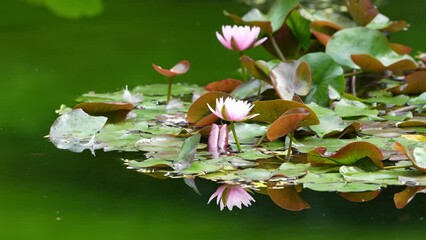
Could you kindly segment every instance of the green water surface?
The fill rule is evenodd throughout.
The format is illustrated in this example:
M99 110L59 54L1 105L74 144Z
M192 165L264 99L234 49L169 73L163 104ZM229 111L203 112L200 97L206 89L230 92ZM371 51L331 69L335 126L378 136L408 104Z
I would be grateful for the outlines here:
M205 204L218 185L204 181L197 182L203 195L199 197L179 179L160 180L126 169L118 157L136 158L139 154L126 154L97 152L96 158L87 152L79 154L57 149L44 138L56 116L54 112L62 102L71 105L79 94L93 90L98 92L113 91L140 84L166 82L151 68L151 62L168 67L183 59L191 61L191 70L176 81L205 84L211 81L237 76L235 70L238 66L237 55L221 46L213 34L223 25L232 22L221 14L223 9L243 14L248 6L236 1L140 0L104 0L102 14L95 17L73 20L60 17L45 6L35 5L36 0L0 0L0 95L2 106L0 118L0 239L344 239L421 239L426 228L426 195L420 193L404 210L395 209L392 198L394 193L401 190L396 188L387 189L374 201L360 204L348 202L335 193L320 193L305 191L301 194L311 204L312 209L299 212L291 212L279 208L265 195L256 194L253 206L242 210L220 211L218 206ZM410 45L415 51L425 49L426 38L424 14L426 3L419 0L394 1L384 1L381 10L393 19L405 19L412 23L410 31L392 35L393 41ZM253 58L269 58L261 48L248 51Z

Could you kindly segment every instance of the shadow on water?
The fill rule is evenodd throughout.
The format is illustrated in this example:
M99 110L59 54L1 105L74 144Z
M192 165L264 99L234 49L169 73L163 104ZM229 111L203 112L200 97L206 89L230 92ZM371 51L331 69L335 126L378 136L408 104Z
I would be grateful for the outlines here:
M277 238L328 239L333 238L418 239L425 224L426 196L420 194L404 210L395 209L392 198L396 188L385 189L379 197L371 202L359 204L349 202L334 193L303 192L303 196L311 205L311 209L299 212L291 212L278 208L267 196L256 194L254 206L241 210L220 212L218 206L205 204L218 185L205 181L197 182L203 196L198 196L179 179L160 180L126 169L119 158L128 154L98 152L95 158L88 152L77 154L56 149L43 137L55 118L54 110L62 103L72 104L72 100L81 93L91 90L102 92L124 88L125 84L132 85L162 81L151 68L152 62L168 66L186 57L192 64L191 71L183 81L202 84L231 76L238 65L232 52L225 51L216 41L214 33L224 23L231 22L221 15L223 9L244 12L243 5L226 1L104 1L104 12L97 17L72 20L57 18L44 7L30 5L23 1L1 1L0 6L0 62L1 96L4 110L0 117L0 146L1 158L0 185L0 238L5 239L124 239L129 238L152 239L191 239L199 236L205 239L238 239ZM425 41L425 32L420 30L425 23L420 6L425 3L413 1L386 1L381 10L396 19L405 18L412 23L412 29L395 39L418 50ZM263 51L253 50L252 57L265 57Z

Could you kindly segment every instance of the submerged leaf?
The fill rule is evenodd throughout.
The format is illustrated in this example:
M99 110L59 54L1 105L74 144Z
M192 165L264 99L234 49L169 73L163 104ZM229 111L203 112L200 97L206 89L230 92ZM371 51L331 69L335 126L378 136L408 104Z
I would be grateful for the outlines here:
M399 209L401 209L405 207L410 201L414 199L414 196L418 193L426 193L426 187L412 187L410 186L406 188L401 192L397 193L394 196L394 200L395 206Z
M381 191L377 190L378 191L355 192L340 192L339 195L348 200L352 202L366 202L370 201L374 199L379 195Z
M274 189L273 186L269 186L267 189L268 194L273 201L275 203L282 208L287 210L294 211L298 211L311 208L310 207L310 205L301 198L295 186L287 186L281 189Z

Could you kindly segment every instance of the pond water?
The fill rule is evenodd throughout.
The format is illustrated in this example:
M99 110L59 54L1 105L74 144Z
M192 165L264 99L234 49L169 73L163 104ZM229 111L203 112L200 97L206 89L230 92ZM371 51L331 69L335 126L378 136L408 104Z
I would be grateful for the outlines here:
M238 66L236 54L223 48L213 35L222 25L231 23L221 12L226 9L232 12L244 13L248 7L237 1L185 1L116 0L102 1L102 12L96 17L73 20L58 16L67 14L42 5L53 1L2 0L0 4L0 62L1 100L4 109L0 117L0 149L1 153L0 190L0 239L189 239L201 237L205 239L264 239L275 238L328 239L332 238L361 239L419 239L426 224L426 195L420 194L406 208L399 210L394 207L392 194L403 189L395 188L385 189L379 197L371 202L359 204L348 202L334 193L303 192L303 196L311 205L312 209L299 212L286 211L273 204L267 195L256 194L254 206L240 210L219 212L219 206L205 204L217 185L206 181L197 182L203 196L198 196L179 179L160 180L126 169L119 157L136 157L138 154L98 153L95 158L88 152L79 154L57 149L44 138L56 116L54 111L62 103L72 105L75 98L82 93L93 90L99 92L113 91L137 85L165 81L151 68L151 62L168 67L183 59L191 60L191 71L176 81L202 84L236 75L235 70ZM425 49L426 35L424 28L426 20L423 16L426 4L420 0L397 1L382 1L381 11L393 19L405 19L412 23L410 31L390 36L393 40L413 47L414 51ZM248 53L255 59L270 57L259 48Z

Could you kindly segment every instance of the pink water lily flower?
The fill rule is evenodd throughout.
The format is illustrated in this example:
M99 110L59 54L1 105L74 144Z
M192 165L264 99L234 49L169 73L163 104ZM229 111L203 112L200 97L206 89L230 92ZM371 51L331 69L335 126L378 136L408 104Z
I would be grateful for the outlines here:
M254 198L241 186L239 185L233 185L223 184L216 190L208 200L208 205L216 196L217 198L216 203L220 206L220 210L223 210L225 206L230 210L232 210L234 206L236 206L240 209L241 209L243 205L247 207L251 205L251 201L255 202Z
M207 103L209 110L218 117L224 120L232 122L241 122L255 117L260 114L256 114L248 115L251 110L254 106L254 105L245 101L240 100L236 100L230 97L223 100L223 98L216 99L216 105L215 110Z
M260 32L260 28L255 26L250 28L249 26L238 26L236 25L232 26L226 25L228 26L222 26L222 35L216 31L216 36L222 45L230 50L241 52L253 47L255 47L265 42L267 38L265 37L257 41Z

